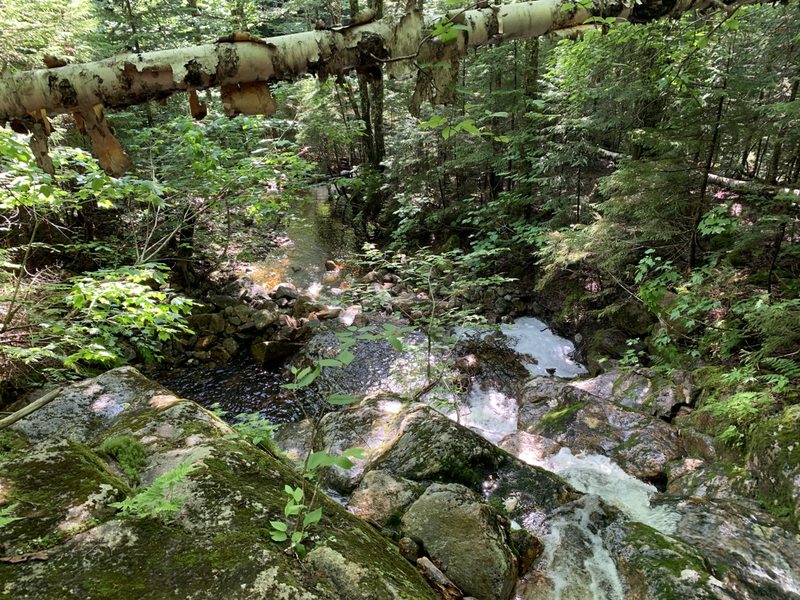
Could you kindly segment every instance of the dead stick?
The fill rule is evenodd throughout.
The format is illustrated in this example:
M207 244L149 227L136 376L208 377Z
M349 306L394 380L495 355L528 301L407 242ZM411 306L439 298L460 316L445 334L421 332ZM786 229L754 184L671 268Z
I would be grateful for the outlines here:
M57 397L61 392L63 388L59 387L27 406L17 411L10 416L0 420L0 431L35 411L44 406Z

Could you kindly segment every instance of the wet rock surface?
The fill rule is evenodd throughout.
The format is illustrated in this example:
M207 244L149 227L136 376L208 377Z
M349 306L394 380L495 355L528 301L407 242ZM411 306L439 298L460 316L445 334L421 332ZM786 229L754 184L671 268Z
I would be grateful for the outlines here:
M794 599L800 598L800 570L797 565L800 548L800 532L785 528L786 524L763 512L727 500L713 501L700 498L690 498L675 502L667 499L660 500L655 503L671 506L679 516L674 535L689 543L705 556L706 570L727 584L726 588L735 591L734 597L743 597Z
M539 435L571 448L609 456L631 475L640 479L653 480L664 478L665 465L669 462L681 458L686 454L682 442L675 429L660 419L648 416L623 405L608 401L564 382L559 382L552 379L535 378L523 387L519 416L519 427L527 432Z

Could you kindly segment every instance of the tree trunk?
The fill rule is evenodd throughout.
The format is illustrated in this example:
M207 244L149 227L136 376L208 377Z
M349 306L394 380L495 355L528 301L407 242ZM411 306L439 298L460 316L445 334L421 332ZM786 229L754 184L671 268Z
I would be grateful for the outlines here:
M631 7L597 0L587 9L575 4L563 11L565 0L541 0L473 10L451 11L449 18L466 29L459 31L455 44L444 46L427 34L429 27L418 10L405 15L396 25L384 19L352 27L292 34L261 40L240 31L213 44L153 52L122 54L102 61L0 75L0 123L16 120L21 127L46 120L48 116L65 113L96 114L99 125L93 139L103 167L111 174L121 175L127 161L115 156L104 158L96 145L114 146L110 132L102 129L102 107L119 108L166 98L175 93L220 87L226 114L271 114L277 109L266 82L272 80L292 80L307 72L325 78L358 66L384 64L389 75L397 77L415 72L414 58L423 63L450 62L454 69L424 69L415 90L413 110L426 98L435 102L452 101L452 93L444 93L468 47L487 43L534 37L561 30L574 35L594 25L582 26L589 17L622 17L636 23L735 1L731 0L678 0L664 4L659 0L646 0Z

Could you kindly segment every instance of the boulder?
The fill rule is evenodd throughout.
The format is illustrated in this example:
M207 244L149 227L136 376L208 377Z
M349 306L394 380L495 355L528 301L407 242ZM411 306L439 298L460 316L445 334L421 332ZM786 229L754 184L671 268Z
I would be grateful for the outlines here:
M425 492L408 510L402 518L403 534L418 543L436 566L463 592L480 600L507 600L517 579L517 567L516 560L509 547L509 533L507 520L503 519L473 491L459 484L433 484Z
M483 494L487 499L498 505L506 505L510 517L522 519L532 512L549 511L581 495L559 477L543 469L525 463L493 445L478 434L424 405L410 405L394 425L395 437L384 443L386 450L366 464L366 473L379 468L394 475L415 481L432 481L461 484Z
M666 493L673 496L684 497L702 497L711 500L725 499L734 500L743 505L758 509L760 504L755 500L756 496L757 482L744 468L724 461L718 461L712 464L707 464L703 459L688 458L668 464L667 469L668 479Z
M650 328L657 320L654 314L647 309L642 302L637 299L624 301L615 311L610 314L610 320L614 327L623 331L633 337L645 336Z
M771 503L770 511L793 522L797 526L800 522L800 403L784 408L779 415L761 419L754 427L749 437L749 450L747 460L747 469L758 481L758 490L762 498Z
M690 374L677 370L668 376L654 370L641 368L623 370L619 368L613 368L591 379L575 382L574 386L606 399L667 420L671 419L680 406L694 406L700 389L693 385Z
M744 600L750 596L734 594L736 587L717 578L718 574L701 551L694 545L676 536L667 535L641 523L618 521L605 530L603 537L608 551L616 566L620 580L625 589L624 598L633 600L677 598L691 600Z
M239 303L240 299L239 297L222 294L217 294L210 291L207 297L209 302L210 302L220 310L235 306Z
M328 413L321 421L314 443L315 451L324 450L333 455L340 455L346 451L358 448L363 449L368 458L377 456L383 451L385 446L394 441L408 409L405 398L388 394L370 395L357 405L346 410ZM354 466L347 470L335 465L326 468L322 480L326 485L342 494L350 494L360 482L368 459L351 458Z
M327 310L327 306L325 304L317 302L312 298L308 296L299 296L295 304L294 304L292 313L295 318L308 317L310 314L322 311Z
M277 314L273 311L263 309L261 310L257 310L252 313L252 319L256 330L261 331L277 322Z
M223 364L230 360L231 355L224 347L220 346L216 346L209 351L209 359L214 362L218 364Z
M791 600L800 599L800 571L797 567L797 558L800 554L800 534L785 527L785 523L772 516L736 502L695 498L676 501L668 498L653 501L656 506L662 505L670 507L680 517L676 524L674 535L684 540L705 555L706 562L729 587L738 591L739 598L777 598Z
M527 463L533 464L540 463L548 457L558 453L562 447L560 444L552 440L541 436L530 434L524 431L521 431L504 437L500 442L498 446L512 455Z
M290 283L279 283L270 291L270 295L277 300L278 299L282 299L293 300L297 299L300 295L296 287Z
M217 313L210 314L207 313L203 314L192 315L187 318L187 323L194 332L199 335L214 334L218 334L223 332L225 328L225 319L221 314Z
M618 360L622 358L630 347L627 344L628 336L623 332L617 329L605 329L596 332L587 351L587 367L591 375L595 376L606 370L619 365Z
M376 470L366 474L348 502L347 507L352 514L383 527L394 530L399 529L400 519L408 506L417 499L422 492L422 487L414 482L401 478L397 478L384 471Z
M527 432L543 436L570 448L608 456L630 475L641 479L661 483L665 477L665 467L668 462L682 458L686 454L676 429L659 419L642 414L627 407L605 400L565 383L552 380L549 384L540 377L535 378L524 386L519 412L519 428Z
M233 433L227 425L192 402L180 399L128 367L70 387L48 406L16 424L6 440L15 450L5 453L0 466L2 502L16 520L2 527L6 558L19 556L15 561L0 561L0 588L5 596L19 600L63 600L67 598L170 600L193 598L324 600L389 600L399 598L436 600L436 595L415 570L383 536L320 493L313 504L323 512L319 521L307 529L309 555L302 564L287 549L288 543L270 540L271 521L294 527L294 519L285 518L286 486L298 488L303 482L292 469ZM126 482L114 473L118 466L114 458L98 451L101 442L124 434L146 449L140 478L144 487L187 460L195 469L176 481L171 498L183 497L170 525L166 523L162 513L122 517L110 504L131 493Z

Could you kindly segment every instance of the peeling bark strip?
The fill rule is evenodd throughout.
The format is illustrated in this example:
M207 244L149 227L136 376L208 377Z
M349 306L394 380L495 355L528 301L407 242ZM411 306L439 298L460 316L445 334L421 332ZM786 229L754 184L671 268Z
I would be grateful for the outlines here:
M0 75L0 125L12 120L18 129L39 123L49 130L47 116L70 112L83 115L84 121L94 118L88 128L109 172L118 173L125 163L100 113L88 118L97 106L114 109L166 98L176 93L223 86L228 115L274 112L274 102L265 83L271 80L291 80L307 72L324 79L356 67L385 64L388 75L399 78L415 70L412 58L421 63L447 62L449 67L427 67L421 71L414 97L415 107L426 98L438 103L450 101L447 87L468 47L506 40L535 37L564 30L578 33L588 17L617 17L640 23L665 16L676 17L687 10L741 5L755 0L643 0L642 4L595 0L590 11L578 6L562 12L566 0L539 0L449 13L450 20L469 29L459 32L454 44L446 45L427 34L434 21L424 22L419 11L411 11L396 23L386 19L341 29L304 32L266 39L230 36L214 44L154 52L123 54L102 61Z

